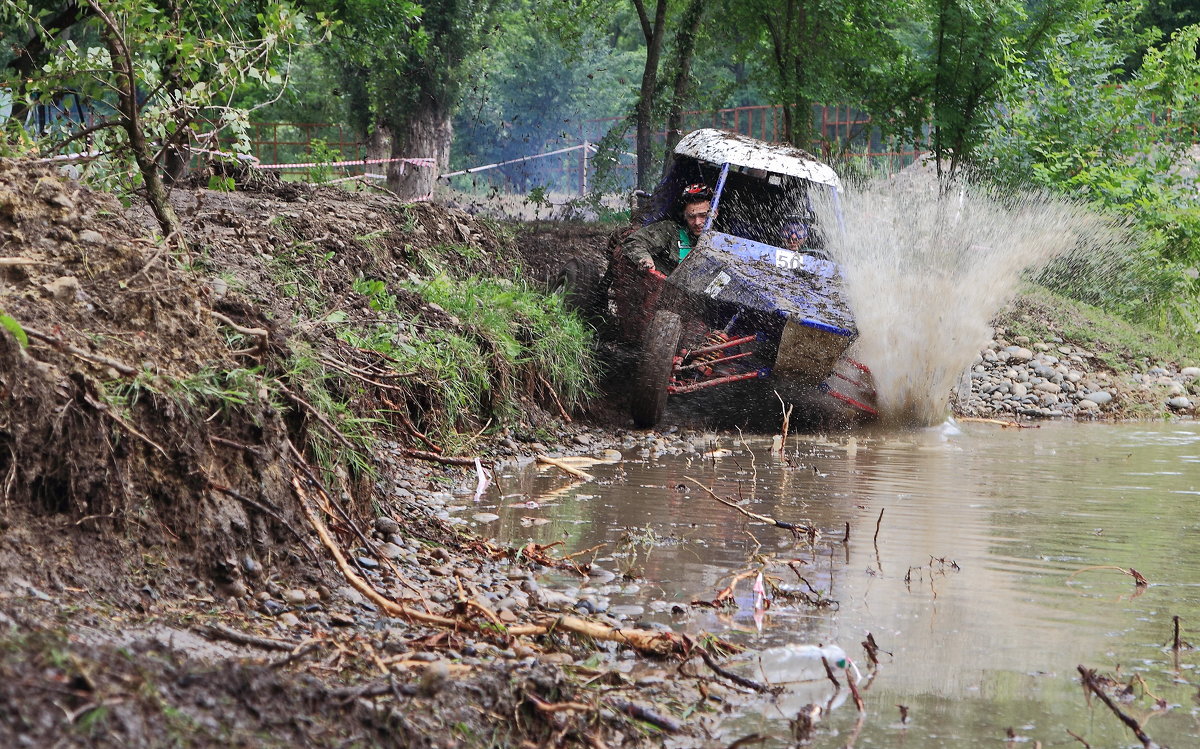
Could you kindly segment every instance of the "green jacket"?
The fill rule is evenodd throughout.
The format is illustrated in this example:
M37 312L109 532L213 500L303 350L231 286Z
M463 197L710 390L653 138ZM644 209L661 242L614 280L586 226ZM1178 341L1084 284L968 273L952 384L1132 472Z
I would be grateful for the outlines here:
M642 228L630 235L623 244L623 251L626 256L636 262L644 258L651 258L658 270L669 274L692 249L692 242L683 225L671 219L664 219Z

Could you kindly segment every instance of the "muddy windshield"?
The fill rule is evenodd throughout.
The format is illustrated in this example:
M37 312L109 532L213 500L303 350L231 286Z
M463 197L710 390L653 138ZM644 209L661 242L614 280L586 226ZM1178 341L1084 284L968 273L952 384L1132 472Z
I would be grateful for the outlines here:
M814 199L818 191L827 188L799 178L758 172L742 173L731 169L719 198L719 211L712 228L720 232L782 248L793 249L820 249L824 244L824 221L814 212Z

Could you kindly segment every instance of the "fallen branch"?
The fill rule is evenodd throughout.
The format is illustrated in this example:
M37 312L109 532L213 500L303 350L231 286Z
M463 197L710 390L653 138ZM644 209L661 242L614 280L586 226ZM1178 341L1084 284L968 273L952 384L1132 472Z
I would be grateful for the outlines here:
M612 641L627 645L649 655L685 654L684 640L676 633L637 629L619 629L571 616L550 617L541 617L537 623L507 628L507 634L514 637L546 635L556 631L564 631L602 641ZM314 509L312 501L298 476L293 478L292 482L304 513L315 531L332 556L339 570L350 585L389 615L454 630L484 631L472 622L409 609L381 595L352 569L345 556ZM722 644L727 648L737 648L730 644Z
M621 713L650 724L668 733L676 733L682 730L682 725L675 720L643 706L630 702L609 697L604 703Z
M546 713L555 713L565 711L595 711L595 707L584 703L576 702L570 702L552 703L546 702L532 695L527 694L526 697L534 706L538 711Z
M219 624L196 626L197 631L211 639L217 639L267 650L279 651L291 653L296 652L303 644L299 642L279 640L253 635L235 630Z
M771 692L771 688L760 683L727 670L717 664L712 655L702 648L696 649L705 663L713 672L726 679L745 688L761 693Z
M450 465L469 466L473 467L477 458L443 456L436 453L412 449L405 449L401 451L405 456L427 461Z
M265 349L267 345L269 333L266 329L260 328L251 328L239 325L223 314L210 310L210 315L215 319L233 329L237 332L243 335L259 338L261 348Z
M700 487L714 499L736 510L747 517L791 531L794 535L798 536L802 534L813 535L817 533L816 529L810 525L795 524L777 520L771 517L748 511L734 503L717 495L710 489L694 478L685 476L685 478Z
M859 713L865 712L865 706L856 681L850 670L851 664L848 663L845 669L845 676L854 700L857 709ZM856 672L857 667L855 666Z
M570 466L558 460L542 454L540 454L535 457L538 462L553 466L583 481L595 481L593 476L583 471Z
M987 418L965 417L961 417L957 419L960 422L989 423L996 424L1006 428L1040 428L1040 424L1028 424L1015 421Z
M1138 721L1122 711L1100 687L1096 682L1096 675L1094 670L1088 669L1081 665L1077 665L1077 670L1081 675L1082 683L1086 691L1096 695L1135 735L1146 749L1157 746L1150 737L1146 735Z
M49 263L45 261L19 257L0 257L0 267L10 267L28 265L48 265Z
M742 580L749 578L761 571L758 567L735 574L728 585L717 593L714 599L710 601L696 600L691 601L691 605L712 608L719 608L733 603L734 592L736 584Z

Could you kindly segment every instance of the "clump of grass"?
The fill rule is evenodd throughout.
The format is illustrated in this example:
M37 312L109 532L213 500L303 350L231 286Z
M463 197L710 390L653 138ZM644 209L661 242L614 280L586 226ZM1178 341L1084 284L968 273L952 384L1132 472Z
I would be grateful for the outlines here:
M1057 337L1091 351L1112 370L1119 372L1136 371L1135 362L1191 364L1196 355L1186 342L1144 325L1138 325L1095 306L1072 299L1043 287L1030 285L1025 288L1015 302L997 320L1012 335L1025 335L1036 341Z
M459 319L488 344L494 356L505 360L492 364L494 369L543 377L569 408L591 393L595 382L595 370L591 354L591 332L580 320L564 308L560 297L543 293L521 280L472 277L459 280L442 275L409 287L425 300L436 304Z
M374 476L375 468L370 458L378 441L377 430L383 423L380 419L357 416L351 406L352 394L361 387L328 368L307 344L294 343L285 378L294 392L322 417L310 420L307 432L309 447L318 466L328 478L335 474L337 466L343 465L354 475ZM337 430L337 434L331 433L328 424Z

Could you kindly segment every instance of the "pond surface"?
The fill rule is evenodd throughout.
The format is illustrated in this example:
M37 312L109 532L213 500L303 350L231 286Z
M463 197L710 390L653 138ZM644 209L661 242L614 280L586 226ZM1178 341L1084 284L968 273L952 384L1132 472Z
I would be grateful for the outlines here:
M1180 617L1184 640L1200 641L1200 425L1184 424L1094 425L1050 422L1037 429L1006 429L978 422L905 433L789 437L783 456L772 452L770 438L718 434L688 443L667 436L665 452L626 448L621 462L590 466L595 482L573 483L557 469L512 468L500 476L490 495L465 510L464 517L489 511L501 517L477 528L508 543L565 541L553 553L566 554L607 544L582 558L618 574L614 580L555 578L546 583L598 600L640 622L658 622L688 633L709 631L755 650L805 644L839 644L863 671L864 713L826 680L809 683L778 700L752 696L718 729L721 746L755 732L769 737L773 746L791 742L790 720L809 701L827 706L812 734L812 746L963 747L1017 743L1083 747L1068 731L1098 747L1141 745L1131 732L1098 700L1086 701L1076 668L1081 664L1134 686L1132 697L1120 704L1160 745L1200 747L1200 651L1181 650L1178 670L1171 647L1174 615ZM755 613L754 575L736 582L732 605L716 609L690 605L695 600L712 601L737 573L760 569L778 588L769 609ZM749 518L715 500L690 477L753 512L820 529L816 542ZM869 632L884 652L872 677L861 643ZM1151 583L1140 588L1125 571L1133 567ZM741 672L762 681L765 672L748 665ZM785 597L799 590L822 605Z

